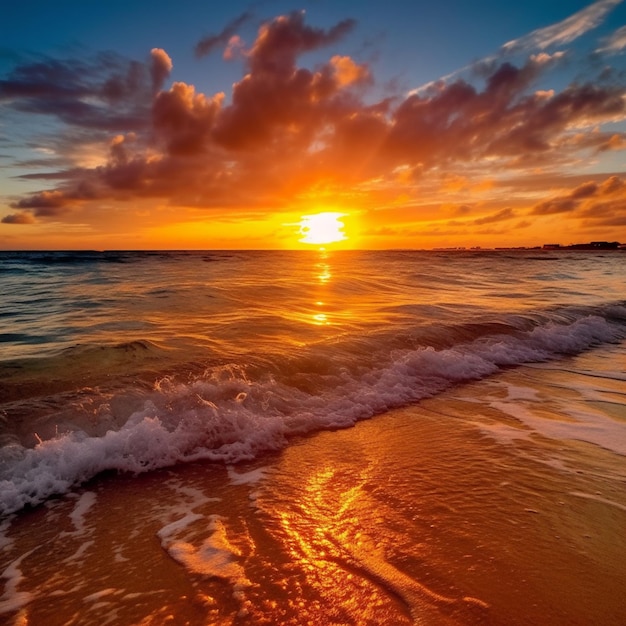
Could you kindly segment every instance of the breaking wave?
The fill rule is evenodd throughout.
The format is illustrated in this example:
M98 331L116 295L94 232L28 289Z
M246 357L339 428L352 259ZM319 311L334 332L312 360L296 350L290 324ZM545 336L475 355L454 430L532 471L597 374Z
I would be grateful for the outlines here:
M203 460L231 463L253 459L266 452L284 447L292 437L319 430L349 427L359 420L436 395L451 386L493 375L503 368L576 354L601 344L626 339L626 306L622 303L603 307L563 310L478 324L453 327L435 326L411 337L392 340L383 334L354 340L350 345L317 346L314 353L266 363L260 357L256 364L216 364L183 379L163 377L150 388L130 388L108 392L95 390L89 415L97 425L91 428L86 420L30 447L14 441L0 450L0 513L5 515L29 505L36 505L56 494L61 494L107 470L138 473L190 461ZM135 342L119 347L114 353L137 355L154 350L150 344Z

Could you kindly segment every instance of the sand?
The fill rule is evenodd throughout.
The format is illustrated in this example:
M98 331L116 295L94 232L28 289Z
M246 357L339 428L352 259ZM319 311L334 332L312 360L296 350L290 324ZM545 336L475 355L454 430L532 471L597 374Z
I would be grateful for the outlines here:
M603 372L597 352L572 360L566 371L546 365L513 369L497 377L458 387L416 405L377 416L350 429L321 433L295 441L284 451L234 468L199 462L138 476L103 475L74 493L3 521L0 564L5 589L0 597L0 615L13 625L103 624L449 624L611 626L623 625L626 610L626 469L618 450L624 421L624 382Z

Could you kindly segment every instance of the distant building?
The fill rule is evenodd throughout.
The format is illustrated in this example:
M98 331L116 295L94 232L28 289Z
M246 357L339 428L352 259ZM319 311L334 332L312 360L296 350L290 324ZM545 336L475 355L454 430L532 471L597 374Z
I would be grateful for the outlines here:
M565 246L558 244L544 244L542 249L551 250L616 250L622 248L622 244L616 241L612 242L600 241L577 244L572 244Z

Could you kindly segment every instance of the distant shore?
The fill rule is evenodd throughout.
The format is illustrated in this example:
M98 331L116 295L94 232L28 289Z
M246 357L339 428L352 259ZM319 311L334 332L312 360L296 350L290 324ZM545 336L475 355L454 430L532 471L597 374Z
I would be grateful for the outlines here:
M549 250L553 251L564 250L582 250L586 251L593 250L601 251L620 250L626 250L626 243L599 241L594 242L582 243L564 245L556 243L545 244L538 246L492 247L494 248L477 246L467 247L462 246L456 247L441 247L433 248L434 251L451 251L456 250L463 251L516 250Z

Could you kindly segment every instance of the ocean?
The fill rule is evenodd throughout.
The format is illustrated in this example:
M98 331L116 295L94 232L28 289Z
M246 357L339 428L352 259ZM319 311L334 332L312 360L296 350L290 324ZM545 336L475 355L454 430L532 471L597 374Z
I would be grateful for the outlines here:
M1 252L0 266L0 621L17 626L205 624L382 625L623 625L626 616L626 251L361 251Z

